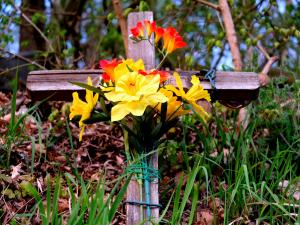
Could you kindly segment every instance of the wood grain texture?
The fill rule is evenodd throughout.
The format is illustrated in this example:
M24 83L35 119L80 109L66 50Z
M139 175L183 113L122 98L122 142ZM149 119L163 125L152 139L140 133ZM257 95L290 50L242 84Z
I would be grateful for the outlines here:
M155 66L155 48L147 41L142 41L137 44L133 43L135 42L129 38L128 41L128 58L132 58L136 60L141 59L143 59L146 69L153 69ZM152 22L153 20L153 12L133 12L128 15L128 33L130 33L130 29L136 26L137 22L142 21L142 22L146 19Z
M72 100L72 92L77 91L81 94L85 93L84 89L70 83L70 81L85 82L89 75L92 79L95 86L98 82L103 71L101 70L45 70L41 71L34 71L29 74L27 80L27 89L32 100L37 101L44 99L54 93L56 93L50 100L63 100L68 101ZM206 73L198 71L181 71L180 74L185 88L190 87L190 79L191 75L196 75L200 76L201 83L205 89L209 91L213 100L228 100L232 101L249 100L253 100L257 98L260 86L258 76L256 73L250 72L228 72L218 71L216 74L216 89L214 89L208 81L204 80L202 75ZM167 83L176 85L175 80L171 77Z
M146 41L142 41L138 43L134 43L129 37L128 42L128 57L135 60L142 59L144 62L146 70L155 68L155 48L150 43ZM137 12L128 14L128 32L131 28L135 27L138 22L146 20L153 21L153 12ZM143 222L140 217L139 211L139 207L133 205L127 204L126 208L127 220L127 225L134 225L139 224ZM133 180L130 183L129 187L127 191L127 201L140 201L139 194L139 187L137 186L137 182ZM157 204L159 203L158 190L158 182L154 183L151 183L150 188L150 196L152 203ZM154 168L158 169L158 156L157 152L150 156L150 166L154 167ZM159 218L159 208L155 208L151 210L151 216L154 222ZM144 219L146 214L144 209ZM142 193L145 193L144 189ZM145 224L151 224L146 222Z

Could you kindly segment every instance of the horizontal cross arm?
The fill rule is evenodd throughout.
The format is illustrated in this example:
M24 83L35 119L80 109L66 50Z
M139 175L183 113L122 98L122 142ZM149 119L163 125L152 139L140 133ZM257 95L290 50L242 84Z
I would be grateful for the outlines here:
M85 83L88 76L92 78L94 85L99 84L100 75L104 72L101 70L46 70L42 71L33 71L29 73L27 80L27 89L33 101L39 101L53 94L50 100L68 101L72 100L72 92L78 91L80 95L84 95L84 89L70 83L70 81L75 82L81 82ZM252 72L231 72L217 71L215 79L215 89L209 81L203 79L202 72L198 71L179 71L184 87L187 88L191 87L190 80L192 75L200 76L201 83L205 89L209 91L213 100L238 101L250 101L256 99L258 95L260 86L257 74ZM167 83L176 85L175 79L171 76Z

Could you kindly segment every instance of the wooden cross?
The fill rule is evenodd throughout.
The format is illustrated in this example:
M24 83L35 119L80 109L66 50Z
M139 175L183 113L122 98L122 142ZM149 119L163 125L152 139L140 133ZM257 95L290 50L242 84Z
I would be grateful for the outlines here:
M68 101L72 100L72 92L78 91L81 96L84 96L85 90L68 82L73 81L86 83L87 76L91 76L93 81L94 85L98 85L102 70L51 70L49 71L33 71L29 73L27 81L27 88L29 95L33 101L39 101L55 93L50 100L61 100ZM226 72L218 71L216 74L214 89L209 81L203 80L201 82L205 89L209 91L213 101L218 100L223 104L235 108L243 107L253 100L257 98L260 86L257 73L248 72ZM154 47L144 40L136 44L128 37L128 45L129 53L128 57L136 60L143 59L146 69L150 69L155 68L155 51ZM134 225L142 223L139 206L128 204L126 205L127 225ZM153 21L153 12L139 12L137 13L132 13L128 15L128 31L140 21L148 20ZM128 187L126 201L140 201L140 191L137 181L132 180ZM180 73L185 87L188 88L190 85L189 81L192 74L203 75L203 71L181 71ZM159 204L158 189L158 182L151 183L151 203L155 204ZM150 163L152 167L158 169L158 154L156 153L151 156ZM159 217L159 208L151 208L151 215L154 223ZM171 79L169 83L175 83Z

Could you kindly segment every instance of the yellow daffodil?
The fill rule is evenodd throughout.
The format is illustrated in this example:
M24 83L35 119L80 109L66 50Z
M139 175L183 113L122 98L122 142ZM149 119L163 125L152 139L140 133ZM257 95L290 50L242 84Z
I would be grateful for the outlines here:
M116 83L123 75L133 71L144 70L145 70L144 64L142 59L137 60L136 62L132 59L125 59L127 60L123 60L122 63L118 64L114 69L114 77L113 79Z
M190 110L184 110L182 102L178 100L177 96L173 96L173 92L165 89L160 89L161 94L162 93L169 99L167 103L167 114L166 119L169 120L170 120L183 115L189 113ZM161 112L161 103L158 108Z
M89 118L93 109L95 106L98 100L99 94L97 94L93 95L93 92L89 90L86 90L86 94L85 98L86 102L82 101L79 97L77 92L73 92L72 97L73 95L73 101L70 109L70 113L69 117L71 121L75 116L81 116L81 118L79 122L79 127L81 127L82 128L80 134L79 141L81 141L85 126L84 122L83 121ZM88 77L87 82L88 85L93 85L90 77Z
M167 84L166 89L171 91L175 93L178 97L180 97L193 107L194 109L204 120L210 116L207 113L201 106L197 104L197 101L203 99L207 101L211 101L210 95L209 95L208 91L203 89L204 88L200 85L200 81L198 77L194 75L192 77L191 84L192 82L192 87L186 92L184 91L182 82L180 76L177 72L174 72L174 77L176 81L178 88L173 87L175 86L169 85L168 86Z
M142 116L147 106L153 107L159 103L168 101L168 98L164 95L162 93L158 92L160 80L160 77L154 75L144 76L135 71L133 72L128 72L119 78L115 85L115 90L105 93L105 97L110 101L115 102L119 102L111 109L111 121L117 121L123 119L127 115L131 113L136 116Z

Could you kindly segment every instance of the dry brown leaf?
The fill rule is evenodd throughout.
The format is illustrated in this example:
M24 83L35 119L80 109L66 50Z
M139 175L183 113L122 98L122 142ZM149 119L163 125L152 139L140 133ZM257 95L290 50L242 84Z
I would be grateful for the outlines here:
M69 201L66 199L60 198L58 202L58 212L60 213L65 211L69 209Z
M54 157L54 160L57 162L65 163L66 161L66 157L63 155L58 156Z
M223 160L225 164L227 164L230 152L231 151L227 148L223 148L223 152L224 160Z
M214 218L213 214L210 210L206 209L199 209L201 210L197 211L196 218L196 222L193 224L198 225L213 225L214 223Z
M41 154L45 154L46 153L46 149L44 144L35 144L35 151L41 153ZM32 144L29 144L26 148L27 150L32 151Z
M8 97L2 92L0 92L0 106L2 106L8 103L9 101Z
M116 161L118 165L123 165L124 163L124 159L119 156L116 155Z
M16 166L11 166L12 171L11 172L11 179L15 179L16 178L20 175L20 173L22 170L21 171L22 163L21 163Z

